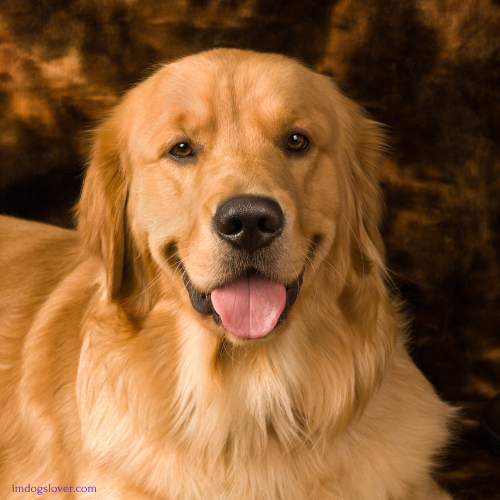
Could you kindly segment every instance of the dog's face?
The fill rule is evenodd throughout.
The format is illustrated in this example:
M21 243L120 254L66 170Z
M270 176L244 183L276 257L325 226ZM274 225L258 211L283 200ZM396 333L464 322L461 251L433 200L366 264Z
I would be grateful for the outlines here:
M108 269L108 291L115 298L128 286L130 296L148 287L182 290L183 307L204 327L232 341L267 338L287 328L291 308L310 310L312 302L301 298L305 293L311 300L318 291L318 271L324 268L333 283L326 292L338 296L349 280L368 273L380 250L377 229L380 207L374 169L382 145L377 125L363 117L356 106L338 92L331 81L282 56L233 50L217 50L192 56L166 66L131 91L100 130L80 205L80 227L90 246L98 247ZM125 285L131 274L142 274L142 285ZM104 224L95 220L99 211L110 220ZM104 202L105 209L95 206Z

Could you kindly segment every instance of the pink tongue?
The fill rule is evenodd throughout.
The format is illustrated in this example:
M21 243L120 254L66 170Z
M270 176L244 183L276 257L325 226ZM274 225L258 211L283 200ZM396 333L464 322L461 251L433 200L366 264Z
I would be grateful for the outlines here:
M261 276L248 275L238 278L222 287L213 290L211 297L213 307L220 317L225 328L236 336L244 338L254 338L266 336L275 326L286 304L286 291L284 286Z

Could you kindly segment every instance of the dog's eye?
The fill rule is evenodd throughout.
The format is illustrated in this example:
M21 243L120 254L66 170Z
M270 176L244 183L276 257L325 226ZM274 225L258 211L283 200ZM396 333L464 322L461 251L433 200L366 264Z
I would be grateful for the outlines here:
M287 150L296 152L298 151L302 151L308 146L309 142L305 136L301 134L292 134L288 139L286 144Z
M195 155L194 154L194 152L190 144L185 142L175 144L170 150L169 153L173 156L177 158L183 158L191 156Z

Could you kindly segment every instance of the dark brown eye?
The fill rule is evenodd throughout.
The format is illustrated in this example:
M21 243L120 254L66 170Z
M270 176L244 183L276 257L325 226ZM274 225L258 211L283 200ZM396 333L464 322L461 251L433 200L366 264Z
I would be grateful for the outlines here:
M173 156L177 158L183 158L191 156L195 155L194 154L193 150L189 143L188 143L183 142L176 144L170 149L169 153Z
M289 151L293 151L295 152L304 150L308 145L309 143L308 139L303 135L301 134L292 134L288 139L286 145L286 146Z

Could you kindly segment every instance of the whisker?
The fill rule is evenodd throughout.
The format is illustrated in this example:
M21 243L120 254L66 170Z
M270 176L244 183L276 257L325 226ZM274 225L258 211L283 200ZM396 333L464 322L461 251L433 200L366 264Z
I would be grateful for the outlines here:
M350 229L357 243L360 253L362 261L363 271L363 278L365 275L364 258L359 241L356 235L347 219L344 214L342 214Z
M127 303L137 298L149 290L157 283L161 280L162 276L162 268L169 260L173 258L181 252L178 251L163 261L157 270L156 270L154 278L149 282L149 284L138 293L123 303ZM139 254L135 260L139 259L142 256ZM179 263L175 265L178 269ZM171 287L169 287L167 291L170 291ZM165 293L163 297L165 297ZM175 277L175 270L174 275Z
M224 350L231 360L231 365L233 368L235 362L236 363L243 363L243 361L239 361L234 358L229 351L227 347L227 343L226 339L223 339L222 344Z
M314 304L319 295L318 294L318 283L317 274L312 261L308 254L305 254L305 253L301 251L300 253L302 254L310 265L310 268L313 270L314 274L315 291L315 295L313 300L313 304ZM307 241L307 238L303 238L306 239ZM314 249L313 252L314 254Z
M169 292L179 281L183 279L184 271L180 263L181 262L177 263L176 268L174 272L174 279L171 283L167 290ZM191 283L191 279L186 274L189 283ZM186 255L185 259L186 261L187 257Z
M174 275L174 279L171 281L170 286L167 287L164 292L161 300L164 300L167 295L178 282L182 279L183 279L183 271L181 262L180 261L175 264ZM179 303L181 299L181 295L178 296L177 304L180 304ZM185 259L189 257L185 256ZM188 278L189 282L190 282L189 276Z
M344 283L346 286L350 287L350 286L345 280L340 273L331 262L329 262L326 258L324 261L327 265L331 267Z
M324 260L324 261L338 276L344 283L348 288L350 286L343 277L333 264L333 263L328 260L332 258L331 257L327 255ZM315 242L309 238L303 237L303 239L312 244L316 243ZM316 256L314 248L312 249L312 253Z

